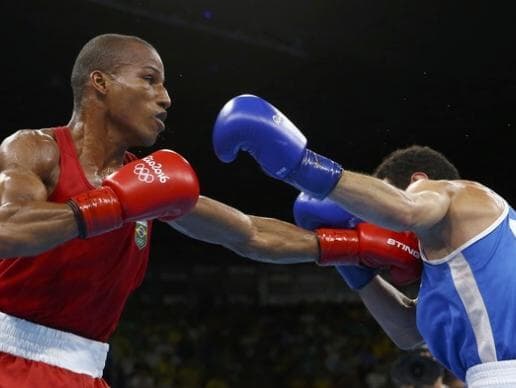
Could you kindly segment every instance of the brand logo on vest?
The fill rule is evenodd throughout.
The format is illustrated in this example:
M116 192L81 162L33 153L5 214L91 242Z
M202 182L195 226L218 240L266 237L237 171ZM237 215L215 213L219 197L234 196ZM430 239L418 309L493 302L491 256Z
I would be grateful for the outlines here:
M147 245L148 239L148 226L147 221L136 221L135 224L134 239L135 243L139 249L140 250L142 250Z

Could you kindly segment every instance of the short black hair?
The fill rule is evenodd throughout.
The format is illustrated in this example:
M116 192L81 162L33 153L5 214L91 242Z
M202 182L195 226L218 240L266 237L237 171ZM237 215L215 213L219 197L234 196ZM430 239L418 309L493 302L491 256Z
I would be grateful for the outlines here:
M399 188L404 189L410 184L412 175L416 172L423 172L431 179L455 180L460 178L458 170L443 154L427 146L413 145L403 149L399 149L386 156L382 162L375 170L374 175L381 179L388 179L390 183Z
M73 93L74 108L78 108L83 97L84 89L91 73L96 70L107 72L113 72L119 64L126 62L129 54L126 50L130 45L136 43L144 45L155 50L151 44L144 40L136 36L116 34L103 34L95 37L88 41L82 48L76 58L71 75L71 85Z

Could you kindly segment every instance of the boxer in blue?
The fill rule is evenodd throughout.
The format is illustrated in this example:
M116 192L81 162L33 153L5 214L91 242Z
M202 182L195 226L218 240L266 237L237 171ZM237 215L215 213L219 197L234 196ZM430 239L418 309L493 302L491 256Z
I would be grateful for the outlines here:
M418 300L411 300L377 276L367 278L357 289L366 306L391 338L402 348L412 348L424 340L436 358L473 388L488 387L516 387L516 312L512 303L516 296L516 214L504 198L477 182L461 180L455 167L441 154L427 147L414 146L394 152L378 167L373 177L344 169L337 163L306 148L306 138L278 109L256 96L243 95L230 100L221 111L214 126L213 139L216 154L224 163L233 161L241 149L249 152L268 175L284 181L315 198L331 200L359 218L391 230L413 232L417 236L424 267Z

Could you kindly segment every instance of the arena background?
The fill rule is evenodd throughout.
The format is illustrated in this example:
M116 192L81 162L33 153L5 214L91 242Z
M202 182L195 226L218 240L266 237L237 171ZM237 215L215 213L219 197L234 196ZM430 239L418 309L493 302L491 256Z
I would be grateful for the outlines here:
M2 138L20 128L41 128L68 122L72 108L69 76L76 53L87 40L100 33L114 32L138 35L154 44L164 60L168 86L173 102L167 121L167 131L153 148L173 148L188 158L198 173L203 193L250 213L292 221L291 208L297 193L293 188L265 176L247 155L241 155L235 164L225 165L218 161L211 149L211 128L218 111L229 98L242 93L258 94L278 107L305 133L312 149L341 162L348 169L370 172L385 154L399 147L417 143L429 145L447 154L467 179L481 180L515 204L516 189L513 179L515 110L514 30L511 10L500 4L438 1L429 2L362 0L336 1L211 0L141 1L104 0L30 1L3 1L0 6L2 36L0 129ZM191 240L158 224L154 237L151 262L144 285L132 298L113 343L107 377L114 387L248 388L257 387L391 387L389 367L399 354L332 270L309 265L277 266L254 263L215 246ZM151 150L136 150L140 156Z

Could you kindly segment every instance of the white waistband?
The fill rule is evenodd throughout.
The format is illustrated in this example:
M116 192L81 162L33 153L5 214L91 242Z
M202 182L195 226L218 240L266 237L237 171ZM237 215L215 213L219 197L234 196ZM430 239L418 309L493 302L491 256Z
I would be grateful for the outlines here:
M8 315L0 311L0 351L9 354L31 360L41 362L69 370L73 372L85 374L95 378L102 376L109 346L108 344L84 338L74 334L50 328Z
M466 381L468 388L489 388L516 387L516 360L506 360L502 361L490 362L476 365L468 369L466 375Z

